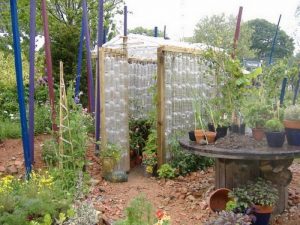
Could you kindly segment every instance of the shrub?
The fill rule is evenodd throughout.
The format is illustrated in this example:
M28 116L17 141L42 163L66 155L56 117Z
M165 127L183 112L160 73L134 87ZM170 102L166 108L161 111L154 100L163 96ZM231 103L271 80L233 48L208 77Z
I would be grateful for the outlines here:
M268 120L265 125L265 129L269 132L280 132L284 131L284 127L282 123L282 122L277 119L270 119L272 120Z
M163 164L158 170L158 174L160 178L173 178L175 177L175 173L176 169L172 168L169 164Z
M284 112L284 119L287 120L300 120L300 105L293 105L288 107L287 107Z

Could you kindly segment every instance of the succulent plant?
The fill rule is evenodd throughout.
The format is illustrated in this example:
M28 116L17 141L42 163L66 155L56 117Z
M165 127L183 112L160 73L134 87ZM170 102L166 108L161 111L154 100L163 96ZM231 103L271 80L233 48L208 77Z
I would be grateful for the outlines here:
M296 120L296 121L300 120L300 105L292 105L288 107L287 107L284 112L284 119L287 120Z
M216 219L205 224L208 225L250 225L251 223L251 218L247 215L246 215L239 213L234 213L230 211L229 212L225 211L221 211Z
M270 119L272 120L268 120L265 125L265 128L267 132L280 132L284 131L284 127L281 121L277 119Z

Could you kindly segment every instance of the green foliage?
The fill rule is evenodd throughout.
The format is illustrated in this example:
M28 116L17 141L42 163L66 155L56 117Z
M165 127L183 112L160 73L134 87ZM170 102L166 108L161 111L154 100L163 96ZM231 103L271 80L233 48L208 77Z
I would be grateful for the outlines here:
M31 224L30 221L43 222L46 224L45 220L49 221L52 218L57 218L61 212L66 212L71 203L71 199L63 192L59 186L58 187L49 174L41 174L31 173L31 179L25 182L12 177L5 177L0 180L0 224L8 225Z
M154 29L146 28L139 26L140 27L136 27L132 29L128 30L128 33L137 34L153 37L154 35ZM163 37L164 33L163 35L163 31L158 30L158 37Z
M185 175L191 172L196 171L200 169L204 169L212 165L213 165L213 159L199 156L183 151L178 142L176 138L173 138L170 142L170 148L171 156L172 156L170 164L172 167L177 169L179 174L181 175Z
M284 127L281 121L277 119L270 119L272 120L268 120L265 125L265 127L266 131L271 132L280 132L284 131Z
M288 107L287 107L284 112L284 119L287 120L292 120L299 121L300 119L300 105L292 105Z
M108 143L104 149L101 149L100 153L100 157L103 158L107 158L105 157L113 158L117 163L120 160L122 151L121 147L115 144Z
M35 108L34 124L34 128L35 134L39 134L48 133L51 129L52 125L51 118L50 107L48 104L44 104L42 105L36 105Z
M159 169L158 170L158 174L160 178L167 178L171 179L175 177L176 173L175 175L176 169L171 167L170 165L166 163L166 164L161 165Z
M278 199L278 191L275 187L270 181L262 179L263 178L259 178L254 182L250 182L247 184L238 188L234 188L229 194L229 198L234 198L237 204L237 210L240 212L244 212L246 209L254 204L256 205L269 206L274 206Z
M151 128L150 133L146 142L143 154L143 163L144 165L155 166L157 163L157 131L156 129L152 129Z
M229 212L225 211L221 211L216 219L205 224L208 225L246 225L250 225L251 223L251 219L249 216L239 213L234 213L230 211Z
M15 121L11 121L10 119L4 119L0 117L0 140L3 140L9 138L20 138L21 136L21 132L20 123Z
M148 120L143 119L139 119L135 120L136 119L132 119L129 121L129 125L130 145L130 149L135 151L136 153L140 155L142 152L145 146L150 132L151 124Z
M236 209L237 207L237 205L235 201L233 200L231 200L227 202L226 205L226 211L232 211Z
M257 52L259 58L265 57L269 57L271 51L272 45L273 40L276 29L276 24L273 24L264 19L255 19L247 22L248 26L254 31L252 35L251 42L251 49ZM281 58L288 57L292 55L295 48L294 46L294 42L293 38L289 37L283 30L279 29L277 38L276 47L274 50L273 57L276 58Z
M252 104L247 107L245 115L246 117L246 124L252 128L263 128L265 124L265 123L268 119L272 118L272 108L268 105L264 103L259 102L255 102L257 103Z
M200 43L204 43L210 46L216 47L224 49L226 53L231 54L233 50L233 38L235 30L236 24L236 19L233 15L226 17L224 13L218 15L214 15L210 17L206 17L202 19L198 22L194 31L193 42ZM243 57L250 58L254 57L254 51L250 50L251 39L253 32L247 24L241 22L241 29L239 41L236 51L238 58L242 59Z
M153 225L154 223L154 215L151 203L148 202L145 197L141 196L138 196L130 202L128 207L126 209L126 219L119 221L116 222L116 225Z

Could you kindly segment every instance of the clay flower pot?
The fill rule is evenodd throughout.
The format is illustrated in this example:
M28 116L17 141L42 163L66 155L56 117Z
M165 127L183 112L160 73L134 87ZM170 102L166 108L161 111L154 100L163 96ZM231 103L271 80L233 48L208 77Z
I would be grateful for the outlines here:
M195 130L194 133L196 140L197 143L200 143L202 139L203 141L205 136L205 131L201 130Z
M229 194L230 190L226 188L221 188L219 189L218 189L211 194L209 200L209 206L211 210L215 212L219 212L226 209L226 205L228 201L233 200L228 197L228 192Z
M300 121L296 120L284 120L283 123L285 128L296 129L300 129Z
M217 133L215 132L207 131L206 130L205 135L207 139L207 142L210 143L214 143L215 142Z
M263 129L261 128L252 128L252 135L255 140L260 141L265 137L265 134Z

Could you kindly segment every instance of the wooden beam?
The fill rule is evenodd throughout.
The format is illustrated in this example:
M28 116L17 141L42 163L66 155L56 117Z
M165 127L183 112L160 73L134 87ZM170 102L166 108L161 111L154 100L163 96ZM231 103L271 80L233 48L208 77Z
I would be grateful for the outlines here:
M165 161L165 108L165 70L164 51L164 47L160 47L157 51L157 92L158 96L157 109L157 142L158 148L157 152L158 160L158 166L160 167Z
M128 58L128 63L133 63L148 64L156 64L157 62L157 60L147 59L142 59L134 58L130 57L132 58Z
M205 51L194 48L189 48L174 46L169 45L166 45L162 46L158 49L161 49L161 51L166 52L172 52L176 53L189 54L200 55L204 53L204 52Z
M107 142L106 123L105 124L106 119L105 112L105 53L103 48L100 48L99 51L99 64L100 68L99 72L100 80L100 117L101 125L100 130L101 144L101 148L104 149L106 148Z

